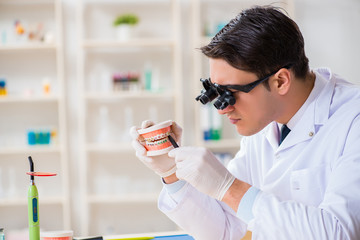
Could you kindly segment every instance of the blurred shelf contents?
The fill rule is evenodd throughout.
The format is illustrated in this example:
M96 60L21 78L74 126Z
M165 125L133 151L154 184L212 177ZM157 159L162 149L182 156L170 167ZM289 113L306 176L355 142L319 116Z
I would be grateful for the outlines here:
M0 240L5 240L5 235L4 228L0 228Z
M136 72L120 72L118 73L114 73L113 76L113 88L115 92L120 91L137 91L141 89L140 84L139 77L140 79L140 74Z
M36 21L31 21L23 19L14 19L11 21L7 21L0 25L1 29L1 38L0 45L9 45L16 44L14 45L35 44L53 44L55 41L54 31L53 30L54 26L48 26L48 21L44 20Z
M0 96L5 96L7 95L6 84L6 80L4 78L0 78Z
M43 129L45 130L28 130L27 134L28 140L28 145L46 145L53 144L55 143L55 139L57 134L56 130L47 130Z
M210 104L206 105L204 105L200 107L201 127L203 134L203 140L207 141L214 140L221 140L222 138L222 129L223 125L222 120L222 115L218 114L216 109Z

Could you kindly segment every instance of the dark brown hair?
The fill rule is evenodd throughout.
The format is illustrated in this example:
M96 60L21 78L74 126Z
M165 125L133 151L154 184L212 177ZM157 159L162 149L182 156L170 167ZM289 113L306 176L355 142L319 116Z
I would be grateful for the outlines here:
M235 68L255 73L258 77L262 77L287 65L291 64L296 77L304 78L309 70L308 58L306 57L304 49L304 39L296 23L287 16L278 8L271 6L265 6L263 7L258 6L244 10L233 19L221 30L214 36L209 44L201 48L202 53L211 58L218 58L222 59Z

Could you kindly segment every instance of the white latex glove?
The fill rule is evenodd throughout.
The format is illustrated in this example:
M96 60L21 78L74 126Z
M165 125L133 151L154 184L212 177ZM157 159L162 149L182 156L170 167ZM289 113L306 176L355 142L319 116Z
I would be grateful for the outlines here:
M176 166L177 166L176 175L178 178L186 181L200 191L218 200L222 200L222 199L226 192L235 180L235 178L225 167L213 154L212 152L204 148L194 147L180 147L169 151L168 156L175 158Z
M171 175L171 174L175 173L176 169L176 165L174 159L170 157L166 154L151 157L147 156L147 151L143 144L139 140L139 134L136 130L140 129L133 125L130 130L130 134L132 138L132 145L136 152L136 155L138 159L151 169L157 174L162 177L166 177ZM180 146L182 132L182 128L180 127L173 121L171 128L172 132L171 135ZM146 120L142 122L141 129L150 127L155 124L150 120Z

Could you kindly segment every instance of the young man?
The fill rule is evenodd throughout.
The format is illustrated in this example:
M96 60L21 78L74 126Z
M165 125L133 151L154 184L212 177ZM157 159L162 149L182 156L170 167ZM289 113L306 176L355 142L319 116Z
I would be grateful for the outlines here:
M310 70L304 50L304 41L298 26L278 9L271 7L255 7L243 11L220 31L207 46L200 48L209 59L211 79L206 80L207 92L202 92L198 99L203 103L214 100L220 114L226 115L242 137L240 150L226 168L207 149L194 147L180 147L173 150L167 155L154 158L146 157L146 151L138 139L136 127L132 127L133 144L138 158L163 178L164 186L159 199L159 208L172 220L199 240L240 239L250 229L254 239L360 239L360 90L327 69ZM181 129L174 123L173 132L180 143ZM149 121L144 121L142 129L153 124Z

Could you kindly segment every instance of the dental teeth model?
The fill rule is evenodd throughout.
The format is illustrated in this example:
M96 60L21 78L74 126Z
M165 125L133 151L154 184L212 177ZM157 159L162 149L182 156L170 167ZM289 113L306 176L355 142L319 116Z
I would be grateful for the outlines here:
M171 132L171 128L172 122L173 121L169 120L155 125L148 128L143 129L139 129L138 132L143 138L145 142L145 147L147 150L147 156L155 156L164 154L170 151L173 147L171 143L168 138Z

